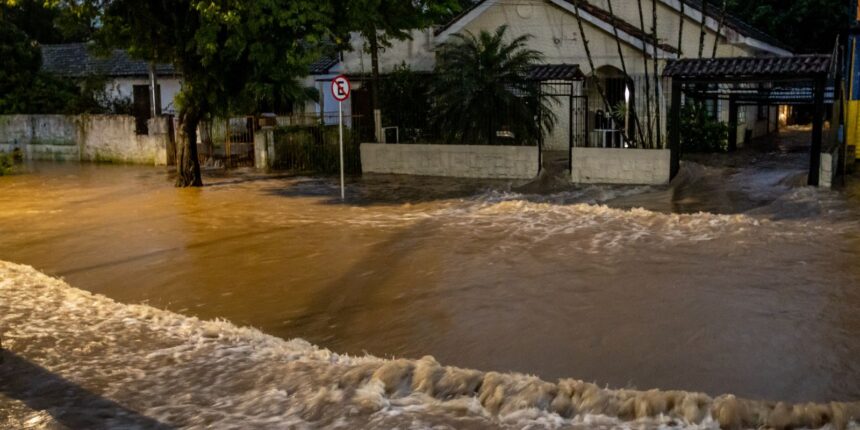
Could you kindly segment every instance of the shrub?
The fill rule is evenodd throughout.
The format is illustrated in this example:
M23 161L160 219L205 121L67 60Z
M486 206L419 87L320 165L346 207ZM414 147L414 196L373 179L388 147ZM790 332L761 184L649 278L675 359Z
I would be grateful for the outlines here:
M0 176L11 174L13 172L15 163L20 156L20 155L17 151L10 153L0 152Z
M716 119L711 117L702 103L690 102L683 106L681 113L681 148L687 152L710 153L728 151L728 126Z

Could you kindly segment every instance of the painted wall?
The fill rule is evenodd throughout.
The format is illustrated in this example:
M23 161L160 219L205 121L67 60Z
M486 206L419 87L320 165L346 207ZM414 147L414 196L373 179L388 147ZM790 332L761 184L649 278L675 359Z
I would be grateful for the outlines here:
M166 165L167 159L168 129L165 118L150 119L149 128L152 132L148 135L136 135L135 130L135 118L130 116L108 115L88 115L74 116L52 115L2 115L0 119L0 151L7 152L18 150L29 160L78 161L110 162L157 165Z
M539 154L537 146L444 145L406 144L361 144L360 148L362 169L363 173L379 173L470 178L529 179L538 175Z
M652 185L667 184L670 180L670 150L594 148L573 148L571 182L578 183Z
M175 114L177 109L175 99L181 88L181 79L173 77L159 77L158 82L160 89L161 106L163 114ZM149 79L144 77L139 78L117 78L110 81L106 84L106 89L111 96L115 98L127 98L131 100L133 97L133 87L136 85L149 85Z

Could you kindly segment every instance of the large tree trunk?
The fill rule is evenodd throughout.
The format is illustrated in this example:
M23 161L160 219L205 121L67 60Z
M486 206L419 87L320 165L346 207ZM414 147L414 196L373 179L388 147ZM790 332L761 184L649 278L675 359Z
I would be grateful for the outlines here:
M195 112L187 110L183 110L180 114L179 121L180 138L177 147L177 176L176 187L203 186L197 150L197 128L200 122L200 116Z

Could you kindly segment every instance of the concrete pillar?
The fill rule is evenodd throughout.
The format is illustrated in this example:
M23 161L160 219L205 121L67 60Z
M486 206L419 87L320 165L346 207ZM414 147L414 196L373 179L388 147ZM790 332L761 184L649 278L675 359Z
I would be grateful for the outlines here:
M812 125L812 140L808 178L808 185L815 186L819 185L823 131L824 108L825 76L816 78L814 86L814 109Z
M170 138L168 121L171 119L164 117L155 117L147 120L147 126L148 136L152 138L156 143L156 154L154 162L155 166L164 166L168 164L168 148L171 147L169 140Z
M730 98L729 103L729 112L728 125L729 129L728 144L728 151L733 152L737 150L737 146L738 140L737 141L738 117L738 106L736 101Z
M255 132L254 137L254 154L255 168L260 169L266 169L270 168L275 157L274 138L274 128L270 126L264 126Z
M673 78L672 83L671 102L669 116L670 131L669 135L670 163L670 179L675 177L680 168L681 136L680 137L681 117L682 86L681 81L677 78Z

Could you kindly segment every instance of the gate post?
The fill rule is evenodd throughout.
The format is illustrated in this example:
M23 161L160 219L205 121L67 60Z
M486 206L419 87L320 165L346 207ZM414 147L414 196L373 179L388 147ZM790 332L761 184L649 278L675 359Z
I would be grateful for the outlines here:
M262 118L260 126L254 133L253 139L254 149L254 166L258 169L266 169L272 167L275 155L274 140L273 134L274 128L272 123L274 119L273 117L271 122Z
M734 98L729 98L729 114L728 125L729 129L728 144L728 151L733 152L737 150L737 143L738 137L737 133L738 125L738 104Z
M822 143L823 137L824 96L825 88L826 84L824 75L815 78L814 89L814 109L812 129L812 139L809 170L808 177L808 185L815 186L819 186Z
M670 124L669 142L670 156L670 181L678 173L680 166L680 151L681 105L682 87L681 82L677 77L673 77L671 89Z

